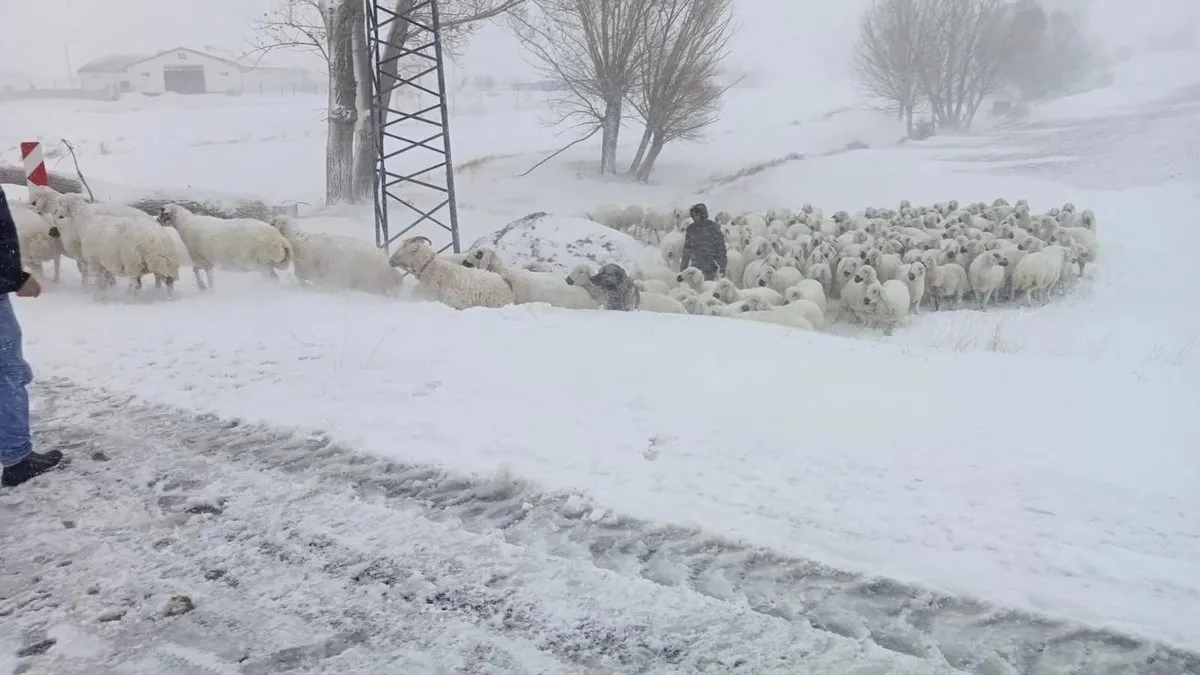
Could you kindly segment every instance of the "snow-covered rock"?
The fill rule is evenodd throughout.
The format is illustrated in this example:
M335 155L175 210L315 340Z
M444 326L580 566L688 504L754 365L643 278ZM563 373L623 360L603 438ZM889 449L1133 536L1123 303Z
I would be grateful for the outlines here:
M635 274L658 258L658 249L644 245L628 235L583 218L536 212L509 223L495 233L479 238L471 247L488 246L497 251L508 264L522 267L536 262L548 269L565 272L584 262L597 267L607 263L615 263Z

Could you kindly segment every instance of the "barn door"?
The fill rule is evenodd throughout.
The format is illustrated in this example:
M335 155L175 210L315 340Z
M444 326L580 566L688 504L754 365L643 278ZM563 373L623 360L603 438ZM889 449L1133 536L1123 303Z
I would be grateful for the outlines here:
M200 65L188 65L184 66L164 66L164 87L167 92L173 92L183 94L202 94L206 92L206 85L204 67Z

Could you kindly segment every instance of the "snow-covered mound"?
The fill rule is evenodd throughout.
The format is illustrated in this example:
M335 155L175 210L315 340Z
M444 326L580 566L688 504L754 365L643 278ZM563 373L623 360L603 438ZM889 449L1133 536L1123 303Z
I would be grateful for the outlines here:
M471 246L489 246L498 251L509 264L524 266L536 262L565 272L583 261L595 264L616 263L629 270L640 270L659 256L656 250L646 246L630 236L584 218L567 216L559 216L543 212L535 212L510 223L494 233L480 238Z

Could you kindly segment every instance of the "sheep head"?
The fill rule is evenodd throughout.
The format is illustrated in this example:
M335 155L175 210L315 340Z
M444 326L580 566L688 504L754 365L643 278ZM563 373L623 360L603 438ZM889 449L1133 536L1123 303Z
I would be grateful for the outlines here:
M469 268L474 268L493 271L492 268L496 258L494 250L487 247L480 247L469 252L462 262L462 265Z
M876 283L878 279L876 269L870 265L862 265L856 272L853 281L860 284L869 284Z
M432 263L436 257L436 253L433 249L431 240L426 237L417 235L404 240L399 247L389 258L389 263L392 267L396 267L419 274Z
M165 226L175 226L179 220L183 207L177 204L171 203L163 206L157 218L159 224Z
M864 292L862 299L862 304L867 307L876 306L885 306L884 290L882 285L876 282L869 285Z
M723 302L728 303L735 301L737 297L737 288L733 281L727 278L722 278L716 282L712 292L713 297Z
M565 279L566 285L578 286L586 288L590 285L592 274L590 267L587 263L580 263L570 271Z
M925 276L926 270L924 263L919 261L912 263L909 267L907 277L909 281L917 281Z
M287 235L296 231L295 222L291 217L283 214L279 214L272 217L267 223L277 230L282 234Z

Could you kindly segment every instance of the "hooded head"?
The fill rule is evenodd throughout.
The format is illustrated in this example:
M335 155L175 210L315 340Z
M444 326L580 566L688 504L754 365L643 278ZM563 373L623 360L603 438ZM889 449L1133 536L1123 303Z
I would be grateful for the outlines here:
M703 203L696 203L691 207L689 212L693 222L698 222L704 220L708 220L709 216L707 206Z

